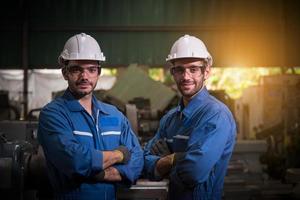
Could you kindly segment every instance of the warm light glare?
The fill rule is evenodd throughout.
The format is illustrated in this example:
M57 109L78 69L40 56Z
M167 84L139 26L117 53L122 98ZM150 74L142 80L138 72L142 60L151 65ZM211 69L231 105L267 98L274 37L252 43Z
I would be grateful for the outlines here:
M280 67L245 67L241 65L234 65L234 67L224 68L212 68L211 76L207 81L206 85L209 90L224 90L232 98L236 99L241 97L244 90L248 87L258 85L262 76L281 74L282 72ZM169 73L161 68L150 68L149 71L149 76L154 80L163 82L169 86L174 85L174 81ZM300 75L300 69L295 67L295 72ZM292 72L287 71L288 74Z
M101 76L106 75L112 76L116 76L117 74L117 69L115 68L102 68L101 71Z
M280 74L281 72L279 67L270 68L256 67L251 68L247 67L234 67L230 68L212 68L212 73L210 79L207 80L207 88L211 90L225 90L228 95L232 98L236 99L241 97L243 90L251 86L258 85L261 77L268 75Z

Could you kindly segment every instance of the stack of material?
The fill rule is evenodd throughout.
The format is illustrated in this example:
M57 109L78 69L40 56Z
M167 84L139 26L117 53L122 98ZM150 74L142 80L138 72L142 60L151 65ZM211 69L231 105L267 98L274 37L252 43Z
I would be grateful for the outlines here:
M287 169L286 173L286 177L285 178L287 183L293 184L294 185L293 192L293 197L296 199L300 199L300 168L289 168L291 169Z
M137 181L137 183L129 188L118 188L117 195L117 199L120 200L135 200L133 199L139 200L143 199L144 200L165 200L167 199L168 185L168 180L165 179L161 181L150 181L146 179L141 179Z
M262 170L263 166L259 162L259 155L265 151L266 151L265 145L267 145L262 141L238 141L236 147L229 165L227 174L225 178L224 191L224 200L248 199L269 200L273 199L277 200L282 199L292 199L296 196L293 194L293 185L288 183L284 183L278 180L270 180L266 174ZM299 182L300 180L300 172L299 174Z

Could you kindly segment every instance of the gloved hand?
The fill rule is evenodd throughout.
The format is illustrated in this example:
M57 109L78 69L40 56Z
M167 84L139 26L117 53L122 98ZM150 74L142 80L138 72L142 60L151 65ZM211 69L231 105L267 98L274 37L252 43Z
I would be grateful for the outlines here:
M174 154L170 154L170 155L165 156L161 158L156 162L155 173L159 173L157 174L161 177L166 177L170 172L172 168L172 164L174 159Z
M109 167L104 170L101 171L96 174L90 179L89 178L87 182L91 181L91 183L95 183L106 181L110 182L121 181L122 179L122 178L119 172L116 168L112 167Z
M119 153L120 153L121 158L119 162L120 163L125 164L129 162L127 161L129 161L131 157L131 153L130 152L126 146L121 145L121 147L120 145L117 149L113 150Z
M166 140L160 139L156 141L152 146L150 150L151 154L163 157L167 155L171 154L171 153L166 142L164 141Z
M94 181L99 182L104 181L105 173L105 172L103 169L102 171L96 174L93 178Z
M173 157L172 166L174 166L178 163L177 162L183 159L185 155L185 152L176 152L172 155L175 155Z

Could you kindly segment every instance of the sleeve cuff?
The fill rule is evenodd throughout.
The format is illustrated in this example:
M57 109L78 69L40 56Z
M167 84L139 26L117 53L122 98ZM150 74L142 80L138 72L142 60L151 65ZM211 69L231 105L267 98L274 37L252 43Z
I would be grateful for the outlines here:
M152 159L151 163L152 163L149 168L150 169L149 173L150 172L148 179L149 177L149 179L154 181L158 181L163 179L160 175L158 171L156 169L156 165L157 161L161 158L157 156L151 156L151 161Z
M124 167L121 165L116 165L112 166L115 167L119 172L122 177L126 176L125 175Z
M154 171L154 180L161 180L163 179L162 175L161 177L158 171L157 170L155 166Z
M125 165L114 165L114 166L119 172L123 180L122 179L123 184L129 185L133 184L135 180L134 179L132 176L132 173L127 171L127 174L126 171L127 170Z
M179 178L176 172L176 170L172 171L172 172L170 176L170 182L172 182L172 184L176 185L176 187L180 188L184 188L187 186L181 181L180 176Z

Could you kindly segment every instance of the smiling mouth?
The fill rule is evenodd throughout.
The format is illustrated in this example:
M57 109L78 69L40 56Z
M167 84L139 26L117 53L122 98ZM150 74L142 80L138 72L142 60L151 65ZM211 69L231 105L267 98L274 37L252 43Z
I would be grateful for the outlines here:
M75 85L80 85L78 86L83 85L90 85L90 83L88 82L80 82Z
M83 89L90 87L90 84L86 83L83 83L76 85L80 88L85 88Z
M185 87L195 85L192 83L182 83L181 86Z

